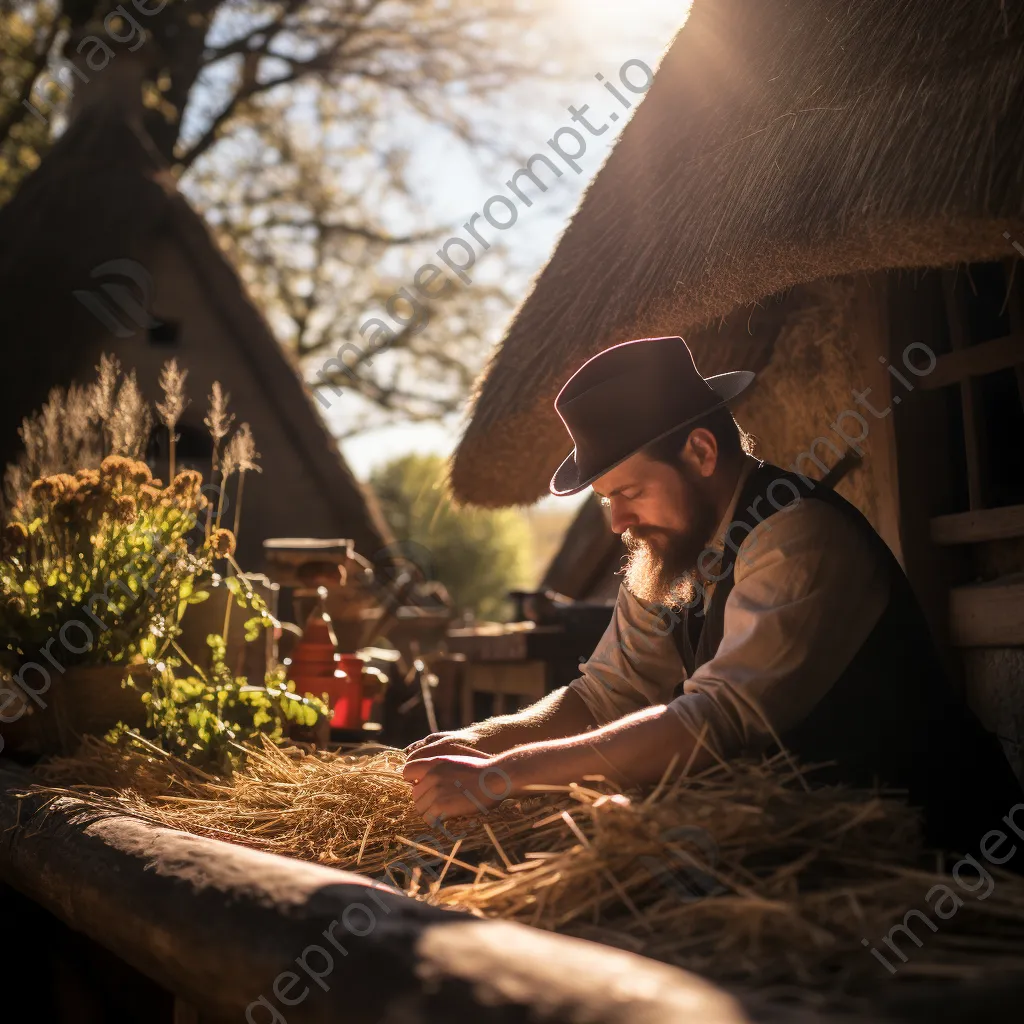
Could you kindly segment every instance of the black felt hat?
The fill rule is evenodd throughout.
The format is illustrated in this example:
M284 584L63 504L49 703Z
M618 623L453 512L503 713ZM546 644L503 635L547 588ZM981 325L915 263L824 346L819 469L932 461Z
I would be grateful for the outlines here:
M697 370L688 346L680 336L628 341L605 350L588 360L566 383L555 400L555 407L575 446L551 478L550 493L561 496L577 493L615 466L648 445L696 421L738 396L755 379L752 371L732 371L704 379Z

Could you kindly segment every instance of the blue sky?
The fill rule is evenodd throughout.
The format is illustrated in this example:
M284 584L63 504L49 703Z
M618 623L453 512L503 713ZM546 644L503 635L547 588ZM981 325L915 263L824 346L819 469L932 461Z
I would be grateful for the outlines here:
M594 77L598 72L614 82L623 63L637 58L652 68L688 14L689 2L666 3L662 0L633 0L613 3L596 0L555 0L552 11L554 34L565 45L571 45L582 53L581 63L592 65L592 70L558 85L530 83L506 91L481 115L493 122L497 117L504 131L527 153L543 149L555 130L571 123L567 105L591 104L593 123L598 124L617 104ZM503 238L509 249L510 272L506 271L505 284L518 302L534 274L543 266L588 184L600 168L629 117L627 113L600 136L589 138L579 175L564 174L532 208L520 211L521 216ZM420 197L435 221L460 225L493 194L506 191L504 183L519 165L511 160L507 167L483 169L471 153L457 151L440 133L418 140L412 151ZM458 441L460 421L457 416L443 423L398 425L375 430L343 442L342 450L357 476L365 478L374 467L406 452L449 454ZM352 416L352 408L341 401L327 412L328 422L340 433L341 417ZM431 260L437 244L425 244L422 263ZM500 338L504 325L494 324L494 336Z

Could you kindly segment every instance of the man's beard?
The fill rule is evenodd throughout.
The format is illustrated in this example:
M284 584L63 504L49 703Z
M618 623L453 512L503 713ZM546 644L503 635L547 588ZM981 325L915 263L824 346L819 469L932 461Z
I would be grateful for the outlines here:
M621 536L629 554L623 573L625 585L630 592L643 602L675 608L689 607L694 604L700 589L697 561L706 547L717 524L717 515L714 504L701 487L693 482L682 470L691 518L691 526L683 531L651 526L640 526L626 530Z

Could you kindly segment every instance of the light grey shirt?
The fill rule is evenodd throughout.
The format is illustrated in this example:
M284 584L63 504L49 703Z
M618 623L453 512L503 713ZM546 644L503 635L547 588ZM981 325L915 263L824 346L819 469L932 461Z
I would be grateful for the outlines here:
M849 518L826 502L804 498L775 513L746 535L736 552L734 585L724 607L724 635L716 655L687 678L671 632L677 613L642 603L621 585L611 622L590 659L581 668L583 675L571 684L601 725L648 706L667 704L698 736L706 724L706 742L723 757L758 753L805 717L844 671L881 616L889 595L888 566ZM711 548L722 552L741 489L755 462L748 460ZM685 678L684 692L673 700L673 690ZM705 608L714 590L714 583L705 590Z

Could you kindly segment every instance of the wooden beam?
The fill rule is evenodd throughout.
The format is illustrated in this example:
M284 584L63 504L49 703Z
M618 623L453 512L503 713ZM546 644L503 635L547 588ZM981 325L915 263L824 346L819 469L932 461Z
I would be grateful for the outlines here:
M1024 334L1015 333L1008 336L963 348L936 357L936 365L931 372L919 378L918 386L926 390L932 390L967 381L971 377L982 376L1024 364Z
M958 545L1024 537L1024 505L1013 505L933 517L930 523L930 535L933 542L940 545Z
M586 1020L590 1024L748 1024L750 1019L730 995L692 974L624 951L507 922L487 921L428 906L359 875L182 833L114 813L99 813L73 798L21 797L32 778L0 762L0 878L194 1007L200 1016L258 1024L377 1024L381 1021L561 1022Z
M969 506L972 510L983 507L984 503L979 422L975 405L973 383L969 377L960 381L961 398L968 482ZM965 351L969 345L965 329L966 313L962 285L958 284L955 270L945 270L942 276L948 328L953 354Z
M950 548L938 554L929 537L930 521L938 509L958 507L958 468L949 455L957 441L947 407L947 394L938 391L926 392L917 387L909 396L902 387L892 387L901 393L891 395L892 413L883 422L892 420L896 442L901 544L904 568L938 642L945 668L952 679L959 681L962 674L961 658L949 647L948 590L953 581L965 578L957 564L968 552ZM889 361L898 367L909 343L920 339L935 351L940 350L947 331L942 275L937 271L924 272L919 279L891 272L889 279Z
M952 643L958 647L996 647L1024 645L1024 578L1010 581L997 581L985 584L952 588L950 592L950 630Z

